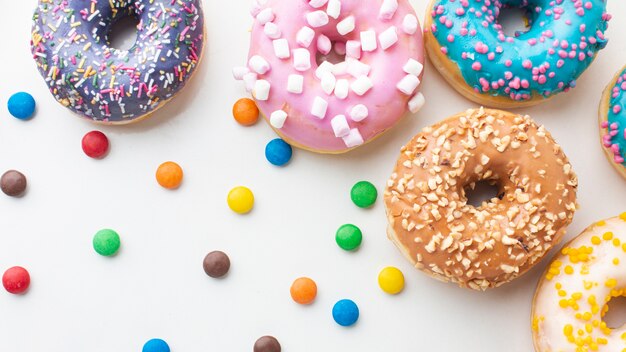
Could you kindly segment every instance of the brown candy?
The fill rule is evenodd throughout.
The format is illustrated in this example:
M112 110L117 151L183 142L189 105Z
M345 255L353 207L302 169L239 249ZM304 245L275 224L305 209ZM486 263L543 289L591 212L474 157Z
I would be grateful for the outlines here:
M18 171L14 170L9 170L2 175L0 179L0 188L2 192L9 196L17 197L23 194L27 186L27 182L26 178L23 174Z
M205 273L209 276L213 278L220 278L226 275L230 268L230 260L228 256L223 252L219 251L213 251L206 255L203 262L203 266Z
M271 336L263 336L256 341L253 348L253 352L281 352L281 346L277 339Z

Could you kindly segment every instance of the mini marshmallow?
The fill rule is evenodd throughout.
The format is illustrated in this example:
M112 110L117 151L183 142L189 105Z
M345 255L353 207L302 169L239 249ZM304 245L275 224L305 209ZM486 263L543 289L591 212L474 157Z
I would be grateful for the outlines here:
M404 78L400 80L396 86L398 90L407 95L412 95L420 83L420 81L418 77L414 75L410 74L409 74L404 77Z
M320 34L317 39L317 49L321 54L325 55L329 54L332 48L332 44L330 39L326 36L322 34Z
M261 12L262 6L256 2L252 5L252 6L250 10L250 15L251 13L252 17L256 18L259 13Z
M325 5L328 1L329 0L310 0L309 3L310 6L314 8L319 8Z
M286 120L288 116L286 112L282 110L278 110L273 112L272 112L270 116L270 124L275 128L280 129L283 127Z
M303 91L303 86L304 78L302 75L296 74L290 74L288 77L287 90L288 92L296 94L301 94Z
M258 77L256 73L250 72L248 73L243 75L242 79L245 85L245 88L247 92L252 92L253 90Z
M362 121L363 120L368 117L369 113L368 109L365 105L361 104L358 104L353 107L350 111L350 117L353 121L358 122Z
M368 76L370 72L371 68L369 65L363 63L358 60L354 59L349 59L351 60L346 60L347 64L347 67L346 72L352 76L356 78L358 78L361 76Z
M327 61L325 61L320 64L316 70L315 75L317 78L321 80L323 76L326 72L332 72L334 67L334 65Z
M337 98L342 100L346 98L348 96L349 92L349 81L346 79L338 79L335 86L334 94Z
M380 42L381 46L382 49L385 50L389 48L395 44L398 40L397 30L395 26L391 26L386 30L381 33L380 33L378 38Z
M336 25L337 30L340 35L345 35L351 32L355 29L355 17L351 15L345 18Z
M269 82L265 80L257 80L254 85L253 92L254 97L258 100L261 101L265 101L268 99L270 91L271 86Z
M331 126L333 130L336 137L344 137L350 134L350 128L347 121L346 117L343 115L336 115L331 121Z
M409 110L413 113L417 113L422 108L425 103L425 99L422 93L421 92L417 94L414 97L409 100L408 105Z
M352 91L356 93L357 95L361 96L363 95L373 87L373 85L370 79L366 76L361 76L352 82L351 87Z
M341 10L341 1L339 0L328 0L328 3L326 11L326 12L330 18L336 19L340 16Z
M379 19L384 20L391 20L395 14L397 9L398 9L398 1L396 0L384 0L380 8L379 13Z
M344 56L346 53L346 44L343 42L336 42L334 45L333 49L337 55L338 54L340 56Z
M348 135L342 138L344 142L348 148L356 147L363 144L365 142L364 141L358 129L357 128L353 128Z
M369 30L367 31L363 31L360 33L360 37L361 41L362 51L366 52L370 52L376 50L377 48L376 32L373 30Z
M315 97L311 110L311 114L314 116L320 118L318 119L322 119L325 117L328 106L328 102L325 100L319 97Z
M301 46L307 48L309 47L313 39L314 39L315 33L311 28L304 26L297 33L296 38L296 42Z
M248 64L252 71L253 71L259 74L264 74L270 70L270 65L262 56L258 55L253 55L249 60Z
M264 25L268 22L270 22L274 20L275 16L272 9L271 8L267 8L262 10L257 14L256 19L259 23L259 24Z
M273 40L273 46L275 55L280 59L286 59L290 58L291 55L288 41L284 38L279 39Z
M359 41L353 40L348 40L346 43L346 56L352 58L356 59L360 59L361 55L361 44Z
M348 64L346 61L342 61L342 62L335 64L333 67L332 73L336 76L341 76L347 74L347 70Z
M323 11L319 10L317 11L310 12L306 14L306 18L307 22L311 27L316 28L321 27L329 23L329 19L328 15Z
M410 35L414 34L417 30L419 23L418 25L418 20L416 16L412 14L407 14L403 20L402 26L403 30L405 33Z
M235 80L242 80L244 75L250 72L249 68L245 67L235 67L232 69L232 73Z
M422 73L423 69L423 64L422 64L416 60L409 58L409 59L403 67L404 72L418 76Z
M276 39L280 38L281 34L281 31L277 25L272 22L266 22L264 26L264 31L265 35L271 39Z
M298 71L306 71L311 68L311 63L310 52L306 49L303 48L293 49L293 64L294 68Z
M326 94L331 95L335 87L336 83L336 79L334 75L330 72L325 72L322 77L321 80L321 85L322 89Z

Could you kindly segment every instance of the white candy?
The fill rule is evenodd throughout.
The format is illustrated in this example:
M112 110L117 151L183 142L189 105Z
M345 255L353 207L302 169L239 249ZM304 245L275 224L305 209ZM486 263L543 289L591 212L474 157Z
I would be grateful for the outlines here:
M318 119L322 119L325 117L328 106L328 102L325 100L319 97L315 97L311 110L311 114L314 116L320 118Z
M405 33L410 35L414 34L417 30L419 23L418 25L418 20L416 16L412 14L407 14L403 20L402 26L403 30Z
M270 124L275 128L280 129L283 127L286 120L288 116L286 112L282 110L278 110L271 113L270 118Z
M266 36L272 39L276 39L281 37L281 32L278 26L272 22L266 22L264 26L264 32Z
M333 130L336 137L344 137L350 134L350 128L347 121L345 116L343 115L336 115L331 121L331 126Z
M313 39L314 39L315 33L311 28L304 26L297 33L296 38L296 42L303 47L308 48L310 45Z
M346 74L347 72L348 63L346 61L342 61L342 62L335 64L333 67L332 73L336 76L341 76Z
M333 49L334 49L335 53L341 56L344 56L346 53L346 44L342 42L336 42Z
M380 8L379 15L379 19L384 20L389 20L393 18L398 7L398 1L396 0L384 0Z
M254 85L253 92L254 97L258 100L263 101L267 100L269 96L271 86L269 82L265 80L257 80Z
M235 80L242 80L244 75L250 72L249 68L247 67L235 67L232 69L232 73Z
M425 103L425 99L422 93L419 93L409 100L408 105L409 110L413 113L417 113L422 108Z
M325 5L328 1L329 0L310 0L309 3L310 6L314 8L319 8Z
M345 18L336 25L337 30L340 35L345 35L351 32L355 29L355 17L351 15Z
M359 41L353 40L348 40L346 43L346 56L352 58L356 59L360 59L361 55L361 44Z
M252 6L250 10L250 15L251 13L252 17L256 18L256 16L260 13L262 8L261 5L255 2Z
M322 34L320 34L317 39L317 50L324 55L326 55L330 52L332 48L332 44L330 39L326 36Z
M341 11L341 1L339 0L329 0L328 3L326 11L326 12L330 18L331 16L333 19L337 19L340 15Z
M369 113L368 109L365 105L361 104L358 104L353 107L350 112L350 116L353 121L358 122L362 121L363 120L368 117Z
M344 99L348 96L349 90L349 81L346 79L338 79L335 86L334 95L339 99Z
M329 19L328 15L323 11L319 10L317 11L310 12L306 14L306 18L307 22L311 27L316 28L321 27L329 23Z
M347 64L347 67L346 72L352 76L356 78L358 78L361 76L368 76L370 72L371 68L369 65L363 63L358 60L354 59L349 59L351 60L346 60Z
M407 95L412 95L420 83L420 81L418 77L414 75L410 74L407 74L403 79L398 82L397 86L396 86L398 90Z
M326 94L331 95L335 87L336 83L336 79L334 75L330 72L325 72L327 73L324 73L321 79L321 85L322 89Z
M367 31L363 31L360 33L360 37L361 41L362 51L366 52L370 52L376 50L377 48L376 32L373 30L369 30Z
M270 8L266 8L258 13L256 17L256 20L260 23L258 24L264 25L268 22L270 22L274 20L275 16L272 9Z
M366 76L361 76L352 82L351 87L352 91L356 93L357 95L361 96L363 95L373 87L373 85L370 79Z
M273 40L273 45L275 56L281 59L285 59L290 58L291 55L288 41L284 38L279 39Z
M303 91L303 86L304 78L302 75L296 74L290 74L288 77L287 90L288 92L296 94L301 94Z
M245 85L245 88L247 92L249 92L253 91L256 82L258 77L256 73L250 72L248 73L243 75L242 79Z
M298 71L306 71L311 68L311 62L310 53L307 49L301 48L293 50L293 64L294 68Z
M409 59L403 67L403 71L409 74L414 74L412 75L418 76L422 73L423 67L423 65L419 62L418 61L411 58L409 58Z
M326 72L331 72L333 71L334 65L327 61L325 61L320 64L316 70L315 74L317 78L321 80L323 76Z
M343 137L343 140L347 147L350 148L358 146L363 144L363 139L358 129L356 128L355 128L350 130L350 132L347 136Z
M385 50L394 45L398 40L397 30L395 26L391 26L386 30L379 34L379 39L381 46L382 49Z
M262 56L258 55L253 55L249 60L248 64L252 71L253 71L259 74L264 74L270 70L270 65Z

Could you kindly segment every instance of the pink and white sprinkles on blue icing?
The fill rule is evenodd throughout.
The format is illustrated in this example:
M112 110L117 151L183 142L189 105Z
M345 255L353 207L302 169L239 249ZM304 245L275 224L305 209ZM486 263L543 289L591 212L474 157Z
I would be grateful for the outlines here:
M602 139L604 146L612 151L615 163L620 164L626 168L626 78L626 68L624 68L620 74L616 82L611 91L607 120L603 122L601 127L606 131L603 135Z
M539 97L546 98L574 87L577 79L591 63L598 51L605 47L607 41L604 34L611 16L607 14L605 0L443 0L437 0L432 10L433 23L430 30L439 43L442 52L457 64L467 84L483 94L507 97L515 101L524 101ZM502 8L526 8L530 27L526 32L518 33L513 37L505 34L497 20Z
M31 49L40 71L55 98L63 105L89 119L105 122L128 122L146 115L177 93L185 84L197 66L203 49L204 21L200 0L149 0L137 1L115 0L40 0L34 16ZM116 21L127 16L136 16L139 20L136 44L129 50L124 51L109 47L107 37L110 28Z

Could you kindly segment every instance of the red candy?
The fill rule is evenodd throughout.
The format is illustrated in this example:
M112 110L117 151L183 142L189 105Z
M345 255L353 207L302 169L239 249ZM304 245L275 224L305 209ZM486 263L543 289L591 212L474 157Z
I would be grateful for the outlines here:
M2 277L2 283L4 287L9 293L16 294L21 294L27 291L29 287L30 283L30 276L27 270L19 266L15 266L6 270Z
M85 154L90 157L98 159L103 158L107 154L109 147L109 143L108 139L105 134L99 131L91 131L84 136L82 140L82 148Z

